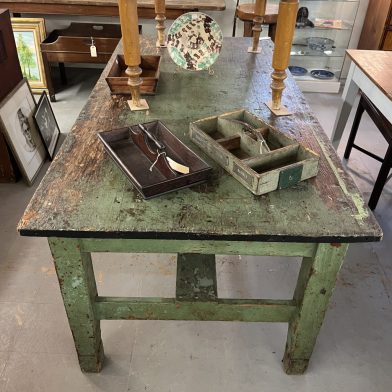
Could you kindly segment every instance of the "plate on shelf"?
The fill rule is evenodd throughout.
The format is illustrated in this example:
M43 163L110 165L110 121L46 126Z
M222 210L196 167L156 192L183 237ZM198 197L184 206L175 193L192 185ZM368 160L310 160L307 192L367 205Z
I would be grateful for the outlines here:
M312 70L310 73L312 77L316 78L317 79L324 80L333 79L335 75L333 72L325 70Z
M223 39L222 31L216 21L206 14L199 12L190 12L182 15L174 21L168 31L167 40L167 45L169 54L174 62L179 66L188 70L199 71L209 69L216 61L221 51Z
M288 68L290 71L292 75L297 76L302 76L306 74L307 74L308 70L305 68L298 66L289 66Z

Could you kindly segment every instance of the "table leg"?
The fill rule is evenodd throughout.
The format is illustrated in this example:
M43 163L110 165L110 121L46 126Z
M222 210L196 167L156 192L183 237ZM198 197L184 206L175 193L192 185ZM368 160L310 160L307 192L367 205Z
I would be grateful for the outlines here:
M49 98L51 102L56 102L55 93L55 91L53 85L51 71L49 62L47 61L47 57L46 52L42 52L42 57L46 82L48 90Z
M86 372L100 372L104 356L100 327L100 321L95 317L94 310L94 301L97 296L97 292L95 280L90 253L80 252L80 242L76 239L58 238L49 238L48 240L52 253L63 299L69 323L73 336L81 369Z
M352 79L355 69L356 65L352 62L349 72L344 90L342 96L343 101L338 111L331 138L332 145L337 149L353 105L356 97L358 93L359 89L355 82Z
M314 256L312 257L304 257L300 271L296 288L294 294L294 299L297 304L297 311L289 323L288 335L287 339L286 348L283 360L284 367L287 374L302 374L306 369L314 347L318 333L321 327L336 280L339 271L345 256L348 246L347 244L319 244Z
M63 62L59 62L58 64L60 73L60 77L62 85L67 85L67 78L66 74L65 65Z

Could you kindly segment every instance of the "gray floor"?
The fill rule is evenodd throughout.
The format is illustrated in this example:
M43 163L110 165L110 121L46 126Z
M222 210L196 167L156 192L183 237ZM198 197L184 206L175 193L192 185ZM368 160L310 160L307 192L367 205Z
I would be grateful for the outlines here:
M21 237L16 233L16 225L34 191L23 183L14 184L0 184L0 391L133 391L176 392L205 390L230 392L247 391L371 391L386 392L392 390L392 307L391 222L392 184L387 184L375 213L384 231L384 242L351 246L342 270L307 373L302 376L286 376L281 364L287 329L285 324L194 322L110 321L101 322L106 358L105 366L101 374L84 374L80 371L61 298L49 249L44 239ZM129 256L109 254L104 256L94 255L94 268L100 295L159 296L174 296L176 262L174 255ZM238 298L284 298L292 295L300 260L285 258L236 257L221 256L218 260L218 283L220 296ZM54 109L63 132L70 129L99 74L98 70L83 71L74 69L70 71L70 86L59 93ZM380 164L355 151L346 165L363 194L368 198ZM331 133L339 99L339 95L305 94L327 134ZM366 115L361 125L357 142L382 155L387 146ZM342 156L343 141L338 151Z

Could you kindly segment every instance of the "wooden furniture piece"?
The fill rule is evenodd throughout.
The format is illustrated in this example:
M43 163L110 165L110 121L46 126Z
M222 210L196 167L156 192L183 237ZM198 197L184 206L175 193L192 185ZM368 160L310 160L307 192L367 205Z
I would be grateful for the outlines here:
M344 159L349 159L352 148L356 149L377 160L382 163L382 164L371 195L368 204L371 210L375 209L385 184L388 180L389 172L392 166L392 125L373 104L367 96L361 92L361 96L352 127L344 155ZM361 119L362 115L365 110L367 112L387 142L389 146L384 158L382 158L370 152L355 144L355 139Z
M254 9L253 12L254 12L252 32L253 40L252 45L249 49L248 47L248 52L253 53L260 53L261 49L259 49L259 43L260 35L262 30L261 25L263 21L263 17L265 13L266 5L266 0L256 0L254 5Z
M12 13L47 14L74 15L103 16L119 16L117 0L0 0L0 8L8 8ZM175 19L182 14L193 10L216 11L226 9L225 0L166 0L166 17L169 19ZM138 14L140 18L145 18L154 19L156 15L154 7L154 0L138 0Z
M237 6L235 14L235 19L237 18L244 22L243 37L251 37L253 25L255 3L244 3ZM267 2L265 12L263 19L263 24L268 25L268 35L273 42L275 39L276 26L278 14L278 4L271 4ZM235 36L236 30L236 21L234 21L233 28L233 37Z
M140 77L142 78L142 83L140 87L141 94L150 95L156 94L158 82L159 81L161 57L160 55L155 55L151 56L141 56L141 62L140 66L142 70ZM131 93L128 84L128 78L125 72L127 68L123 55L118 55L113 63L106 79L109 87L112 94L121 94L130 95Z
M0 102L14 89L23 78L19 61L16 49L16 46L12 29L9 11L4 9L0 9ZM8 147L0 126L0 182L14 182L17 180L19 172Z
M272 92L272 100L266 104L275 115L287 115L292 113L281 104L283 91L285 87L284 81L287 77L286 72L289 63L297 13L299 4L297 0L280 0L279 5L278 16L276 32L274 52L273 51L272 67L273 67L271 88Z
M64 63L107 63L121 38L121 30L120 25L110 24L78 23L71 23L68 28L60 30L54 30L41 44L41 48L50 99L53 103L55 100L55 92L51 76L50 63L55 62L59 63L60 72L62 83L66 85L66 76ZM96 49L96 56L92 56L91 49L93 43Z
M156 15L155 19L157 22L156 28L158 37L157 38L157 47L166 47L165 30L165 25L166 15L165 17L166 9L165 0L155 0L155 11Z
M125 98L112 99L105 78L121 46L115 52L74 126L33 197L18 226L21 235L48 237L81 368L88 372L98 372L102 367L104 355L100 329L100 320L112 319L241 321L246 322L289 322L288 337L283 363L287 374L301 374L306 369L348 246L352 242L379 241L383 234L350 176L346 174L338 157L291 76L286 79L287 94L283 98L284 103L294 114L289 117L275 117L264 104L270 97L269 89L273 43L266 40L261 41L263 55L252 61L244 54L251 43L250 38L225 38L222 51L213 76L202 72L196 76L184 70L179 70L164 50L159 94L149 97L150 112L129 112ZM256 197L204 155L189 139L189 122L242 106L262 117L270 124L320 154L320 172L316 177L298 186ZM209 183L147 201L143 200L106 153L96 133L159 118L186 144L215 169ZM176 298L122 298L98 295L91 260L91 252L178 253ZM301 256L303 260L293 297L279 300L259 299L220 299L217 290L214 254ZM156 54L155 40L141 38L142 55ZM215 105L206 105L207 99Z
M20 175L17 166L16 162L14 160L11 152L7 145L6 141L0 128L0 183L16 182Z
M337 114L333 131L331 138L333 146L337 149L351 110L358 93L360 89L369 99L372 103L387 120L388 122L392 123L392 112L391 108L392 102L392 53L387 51L358 50L350 49L347 54L352 61L342 97L342 102Z
M141 62L138 23L138 17L137 2L134 0L118 0L120 17L121 29L123 40L123 45L124 59L127 66L128 66L125 72L128 77L128 83L131 93L131 100L127 101L131 110L147 110L149 107L146 100L140 98L140 87L142 83L142 79L140 77L142 70L140 67Z
M246 110L242 109L199 120L190 124L190 139L196 144L211 158L227 171L245 187L255 195L262 195L278 189L288 188L317 175L319 156L301 145L291 138L271 127L261 119Z
M0 9L0 101L6 97L8 93L12 91L17 84L21 81L23 77L16 49L16 46L11 24L9 11L4 9Z
M358 49L369 50L392 50L392 0L369 0L369 3L365 19L359 41L358 45Z

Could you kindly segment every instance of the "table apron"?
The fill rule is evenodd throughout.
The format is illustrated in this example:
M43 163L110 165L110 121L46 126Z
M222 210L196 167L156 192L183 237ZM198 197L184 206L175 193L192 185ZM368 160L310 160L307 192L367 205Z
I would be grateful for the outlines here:
M81 252L90 252L139 253L187 253L210 254L234 255L277 256L291 256L312 257L317 249L317 243L297 243L242 241L206 240L171 240L149 239L79 239Z
M352 80L365 94L370 100L380 111L387 119L388 121L392 123L392 102L371 80L356 64L353 73Z

